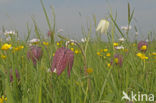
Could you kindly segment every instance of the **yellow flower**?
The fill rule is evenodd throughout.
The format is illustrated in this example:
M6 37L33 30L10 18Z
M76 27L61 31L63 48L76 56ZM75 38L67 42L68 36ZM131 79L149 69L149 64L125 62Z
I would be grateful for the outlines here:
M97 55L100 56L101 55L100 52L97 52Z
M61 43L57 42L57 46L61 45L59 44Z
M112 55L109 53L106 54L107 58L108 57Z
M1 48L3 50L7 50L11 48L11 44L6 44L8 43L4 44Z
M47 42L43 42L43 45L48 46L50 44Z
M74 48L70 48L72 52L73 50L74 52Z
M117 65L119 63L119 59L117 58L114 59L114 60Z
M106 65L109 67L112 65L109 63Z
M156 52L153 52L152 55L155 56L156 56Z
M146 54L139 53L135 54L143 60L147 59L149 58L144 55Z
M92 74L93 70L92 68L88 68L86 72L90 74L91 72Z
M72 41L71 45L73 46L74 44Z
M75 54L78 54L80 52L77 50L75 50Z
M0 99L0 103L4 103L4 101L7 101L7 97L2 96Z
M118 43L113 43L114 46L118 46Z
M55 53L54 53L51 55L55 56Z
M109 49L104 49L104 52L107 52L108 50Z
M142 53L138 53L136 54L138 57L142 56Z
M146 44L145 46L144 44L141 48L141 50L146 50L147 48Z
M25 47L23 46L22 45L17 48L22 49Z
M4 59L7 57L5 55L1 55L1 58Z

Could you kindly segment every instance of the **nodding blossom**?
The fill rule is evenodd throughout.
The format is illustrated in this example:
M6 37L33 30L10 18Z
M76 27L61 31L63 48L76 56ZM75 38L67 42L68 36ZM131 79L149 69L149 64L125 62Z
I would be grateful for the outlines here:
M107 20L104 19L100 20L100 21L96 29L96 31L100 31L102 33L100 34L105 33L106 34L109 26L109 22Z
M119 54L115 54L111 61L111 65L115 64L120 66L120 68L123 64L123 56Z
M34 65L36 65L37 61L39 61L42 57L43 52L41 47L35 46L31 46L27 53L28 60L29 59L31 59Z
M53 58L51 69L51 71L57 73L57 75L61 75L61 73L66 69L64 68L68 68L68 75L70 78L70 73L73 65L74 59L74 52L67 48L63 47L62 47L58 49L57 49L55 54Z
M147 51L148 43L145 41L140 41L138 44L138 50L143 51L141 52L146 52Z

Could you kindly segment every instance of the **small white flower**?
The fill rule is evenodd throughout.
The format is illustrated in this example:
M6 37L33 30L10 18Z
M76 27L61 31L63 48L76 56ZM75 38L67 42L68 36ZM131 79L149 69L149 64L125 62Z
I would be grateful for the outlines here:
M125 26L122 26L121 29L126 31L131 30L132 26L131 28L131 25L127 26L129 25Z
M14 31L10 30L11 31L5 31L4 34L6 36L10 35L8 34L14 35L18 34Z
M40 40L36 38L33 39L28 42L31 43L31 44L40 42Z
M107 20L103 19L99 22L99 23L97 27L96 31L100 31L102 35L103 32L104 33L106 34L109 26L109 22Z
M125 40L123 37L119 39L120 42L124 42Z
M115 49L120 50L120 49L124 49L124 46L122 45L120 46L116 46Z
M87 41L87 39L86 38L82 38L81 41L82 43L83 41L83 43Z

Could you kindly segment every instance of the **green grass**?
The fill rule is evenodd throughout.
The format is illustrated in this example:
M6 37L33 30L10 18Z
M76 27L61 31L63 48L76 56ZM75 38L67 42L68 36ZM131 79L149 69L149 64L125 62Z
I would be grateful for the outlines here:
M80 47L79 47L70 45L68 48L73 48L80 51L81 48L84 52L86 57L87 68L92 68L93 72L86 75L84 71L84 58L82 53L74 54L74 64L72 69L70 79L67 75L67 69L59 76L54 73L47 71L51 66L53 55L55 53L56 49L65 46L65 42L70 38L65 37L55 34L55 22L54 23L52 28L43 3L42 0L41 3L48 23L49 29L52 33L52 36L50 40L45 40L42 36L34 18L33 21L36 35L41 41L38 46L42 47L43 53L42 59L38 62L36 68L31 61L27 59L27 52L29 48L27 42L30 38L31 30L27 25L28 31L28 35L25 40L17 40L17 37L11 37L15 38L8 42L4 41L0 41L0 48L5 43L12 44L12 47L22 45L25 47L21 50L17 51L14 53L10 50L4 51L0 49L0 55L5 55L6 59L0 58L0 98L3 94L7 99L6 103L125 103L125 100L121 101L122 96L123 96L122 92L124 91L130 95L130 91L145 93L149 94L152 93L156 95L156 62L155 57L151 55L152 52L156 52L155 47L156 41L149 42L148 48L145 54L149 58L145 62L135 55L139 52L136 46L133 46L134 43L137 45L137 42L131 42L127 40L122 45L124 45L128 51L128 52L121 50L114 50L113 45L114 41L118 41L115 38L121 36L129 35L129 33L124 34L116 22L116 18L113 18L112 14L110 14L111 26L112 27L107 34L108 42L103 42L100 37L100 41L97 36L97 38L90 38L92 28L91 24L88 31L84 33L87 38L87 43L79 43ZM115 65L108 67L107 64L111 62L111 60L116 53L123 55L123 63L122 67ZM128 24L129 26L133 16L134 11L130 14L130 6L128 3ZM99 50L108 48L108 51L101 54L104 56L98 56L97 53ZM10 82L10 78L9 73L10 69L13 69L13 82ZM57 36L59 36L61 40L61 45L57 47L56 42ZM20 76L20 80L17 80L15 72L15 69L17 69ZM44 41L49 42L49 46L45 46L41 43ZM110 52L111 56L104 58L105 54ZM94 14L94 24L96 28L96 18ZM115 28L116 27L119 32L119 35ZM96 31L95 36L99 35ZM121 45L122 44L118 42L120 46ZM55 14L53 10L53 15Z

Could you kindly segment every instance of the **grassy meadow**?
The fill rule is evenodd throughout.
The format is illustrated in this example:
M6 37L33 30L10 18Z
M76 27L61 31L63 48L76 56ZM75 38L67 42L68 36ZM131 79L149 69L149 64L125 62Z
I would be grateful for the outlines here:
M75 40L73 43L70 37L65 37L56 32L55 21L55 13L52 7L53 18L53 22L51 24L45 8L42 1L41 2L43 9L49 28L49 35L42 33L36 23L35 19L33 19L35 35L38 40L32 43L28 42L32 39L30 37L32 30L28 25L28 31L26 36L22 41L18 37L18 32L12 33L8 33L8 35L3 35L3 38L0 42L0 103L130 103L126 100L120 100L123 96L123 91L130 95L131 91L149 94L151 93L156 95L156 41L149 36L149 40L147 43L148 45L145 53L138 49L138 44L139 42L135 36L130 38L136 39L134 41L130 41L129 38L132 32L131 33L129 29L125 32L120 28L116 21L117 17L113 17L111 13L107 16L109 22L109 26L108 30L104 34L100 32L96 31L97 26L98 23L95 16L93 16L93 21L88 28L83 30L82 33L84 36L85 40ZM71 41L68 46L69 49L74 52L74 61L70 77L67 74L67 69L64 70L60 76L50 70L56 50L62 47L66 47L67 41ZM27 54L30 49L30 45L35 45L42 48L43 54L40 60L38 60L36 65L34 65L32 60L28 58ZM134 11L131 11L129 3L128 5L128 26L130 26L133 21L133 17ZM105 34L108 40L107 42L100 37ZM122 58L114 57L115 53L121 55ZM120 36L126 40L118 40ZM148 102L142 101L137 103L150 103ZM91 34L95 36L94 38L91 38ZM120 47L122 45L123 47L118 49L115 47ZM49 39L45 39L46 35ZM137 30L135 26L136 33Z

